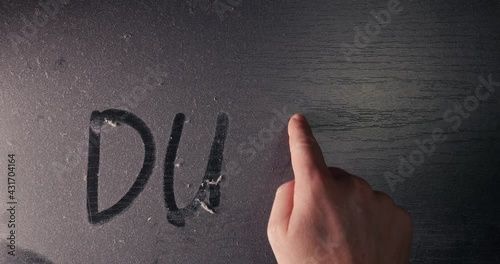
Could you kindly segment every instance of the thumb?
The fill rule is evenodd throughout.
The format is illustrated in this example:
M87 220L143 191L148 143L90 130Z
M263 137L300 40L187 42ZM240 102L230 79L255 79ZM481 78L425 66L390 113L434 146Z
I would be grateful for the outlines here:
M288 125L289 141L291 157L291 161L295 178L295 192L304 195L310 193L312 187L317 181L317 180L330 174L329 170L325 163L323 155L320 147L316 140L308 123L304 116L300 114L295 114L290 120Z
M274 244L278 239L279 241L279 236L284 234L287 232L290 218L293 208L294 181L290 181L280 186L276 192L276 195L271 212L268 224L268 237L271 244Z

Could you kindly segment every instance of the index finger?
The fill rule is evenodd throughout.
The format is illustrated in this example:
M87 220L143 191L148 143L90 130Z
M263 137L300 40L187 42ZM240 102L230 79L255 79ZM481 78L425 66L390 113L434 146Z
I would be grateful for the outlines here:
M328 167L327 167L320 147L314 136L310 127L305 117L300 114L295 114L290 120L288 125L289 141L292 165L296 182L295 189L300 192L300 189L309 188L318 179L330 174Z

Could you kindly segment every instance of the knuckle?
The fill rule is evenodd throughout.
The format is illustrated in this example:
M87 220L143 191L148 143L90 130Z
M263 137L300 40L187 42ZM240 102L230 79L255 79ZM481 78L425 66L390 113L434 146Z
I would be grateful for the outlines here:
M357 191L365 193L366 192L373 192L373 191L370 184L365 180L357 176L352 176L351 179L352 182L354 187Z
M406 225L413 226L413 222L411 214L407 211L401 208L402 219L403 219L406 224Z
M305 136L298 138L295 143L296 147L309 147L318 146L318 142L317 141L314 137L310 136Z
M374 191L374 194L377 199L383 203L392 204L394 204L394 202L392 198L387 194L383 192L378 191Z
M275 243L277 239L276 234L276 227L274 225L270 224L271 225L268 225L267 231L267 235L270 243Z
M342 179L346 179L352 176L351 174L344 170L340 168L334 167L329 167L330 174L337 179L341 180Z
M373 202L373 191L370 186L366 183L362 181L358 180L353 180L351 192L352 198L361 203L364 204Z
M267 229L267 233L269 238L274 238L275 234L275 232L276 228L275 225L271 220L268 224Z
M291 181L287 182L279 186L276 191L276 195L277 195L284 192L291 191L292 188L293 190L294 182L295 181Z
M286 190L287 186L287 183L285 183L281 185L277 188L276 193L280 193Z
M278 241L284 236L285 232L284 227L279 223L275 222L271 222L268 224L267 231L268 238L271 243L275 243Z
M413 225L413 220L411 215L408 211L401 207L397 205L396 204L397 209L396 210L396 217L401 224L402 222L402 225L411 229L412 229Z

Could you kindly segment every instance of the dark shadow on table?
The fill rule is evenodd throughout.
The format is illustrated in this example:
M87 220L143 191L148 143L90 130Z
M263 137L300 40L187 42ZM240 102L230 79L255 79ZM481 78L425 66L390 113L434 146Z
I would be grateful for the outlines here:
M2 253L0 255L0 263L11 264L54 264L54 263L43 256L35 252L29 250L21 249L16 248L15 255L15 256L8 255L7 251L2 249Z

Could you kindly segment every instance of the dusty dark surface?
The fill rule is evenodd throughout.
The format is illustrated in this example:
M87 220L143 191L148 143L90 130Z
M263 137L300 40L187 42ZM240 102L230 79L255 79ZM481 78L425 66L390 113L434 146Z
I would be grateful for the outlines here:
M2 1L0 7L0 167L5 168L7 154L16 153L17 245L38 254L19 251L14 263L272 263L274 259L266 237L266 227L275 188L292 177L284 125L269 133L273 118L286 107L285 116L299 110L308 116L330 165L341 167L366 179L377 189L387 192L412 214L415 223L412 263L500 263L499 150L499 86L494 86L488 98L478 102L477 108L458 119L444 120L442 115L474 94L482 76L500 83L500 5L498 1L400 1L401 10L357 51L346 55L345 44L354 45L357 32L375 18L369 12L386 10L388 1L243 1L230 9L207 1L109 1L103 3L68 0L56 9L48 9L51 16L46 19L37 1ZM144 189L127 209L106 223L89 224L87 212L87 155L91 112L113 108L130 111L149 126L155 145L155 166ZM164 162L174 117L184 112L185 120L174 169L175 196L179 209L192 203L207 170L218 114L227 113L228 129L225 142L219 205L214 216L199 206L192 216L186 217L184 228L168 223L163 191ZM108 208L120 200L136 180L144 158L143 140L131 127L110 122L102 126L99 180L99 210ZM442 129L446 136L424 160L391 188L385 175L397 175L401 157L408 160L411 153L420 149L415 142L430 139L434 129ZM5 171L1 171L2 206L7 207ZM1 235L7 237L8 213L2 209ZM0 257L5 258L6 250L3 246Z

